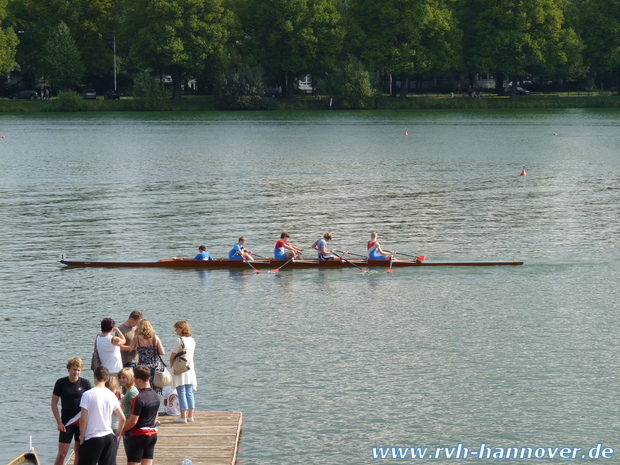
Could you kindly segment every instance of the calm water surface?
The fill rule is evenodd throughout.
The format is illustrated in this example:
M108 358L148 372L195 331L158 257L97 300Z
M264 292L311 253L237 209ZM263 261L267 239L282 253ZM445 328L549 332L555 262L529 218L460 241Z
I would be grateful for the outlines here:
M598 443L617 448L619 332L617 307L619 278L620 112L599 110L493 112L231 113L0 116L0 226L3 262L0 271L0 361L2 400L0 464L27 450L30 434L44 463L52 463L58 438L49 405L52 387L72 355L88 360L100 319L109 316L122 323L132 309L143 309L169 351L174 341L173 322L187 318L197 340L198 410L241 410L245 416L240 458L242 464L370 464L372 446L499 446L574 446L588 449ZM267 256L282 229L291 232L293 242L307 247L327 230L334 234L333 247L363 254L369 231L379 230L383 247L438 260L525 260L524 267L412 269L362 274L356 268L329 271L301 270L266 273L155 269L66 269L57 262L60 252L75 260L154 260L174 256L193 256L202 242L214 256L224 256L241 233L249 238L248 248ZM524 164L529 176L518 176Z

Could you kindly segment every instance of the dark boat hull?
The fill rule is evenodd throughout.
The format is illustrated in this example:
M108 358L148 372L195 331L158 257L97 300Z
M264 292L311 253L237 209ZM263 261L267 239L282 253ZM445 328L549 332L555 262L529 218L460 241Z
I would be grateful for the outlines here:
M319 261L318 259L302 259L289 262L270 259L262 259L248 262L224 259L208 260L196 260L176 257L169 259L165 259L153 262L105 262L60 260L62 264L73 267L132 267L155 268L182 268L205 269L241 269L252 270L252 267L259 269L296 269L312 268L329 269L352 268L356 265L360 267L376 267L387 268L391 265L389 260L381 261L358 259L353 259L344 261L336 260ZM411 267L444 266L520 266L524 262L434 262L400 259L392 263L392 268Z

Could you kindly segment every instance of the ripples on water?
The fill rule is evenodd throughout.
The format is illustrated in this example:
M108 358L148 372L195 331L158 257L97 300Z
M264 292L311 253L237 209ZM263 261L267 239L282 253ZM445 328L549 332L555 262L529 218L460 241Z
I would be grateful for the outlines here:
M370 447L390 445L497 445L618 446L610 427L618 415L615 375L618 367L616 302L619 180L617 111L464 112L187 114L101 115L2 117L0 153L0 239L5 259L0 274L3 314L14 318L0 324L2 387L5 393L1 459L8 461L25 450L30 433L45 463L54 460L56 436L49 405L52 386L70 355L87 359L100 318L110 316L122 323L131 309L141 308L154 323L168 350L173 345L173 321L189 319L200 342L198 408L208 410L242 410L245 418L240 461L245 464L371 463ZM281 229L291 231L294 242L307 246L328 230L334 233L334 246L362 254L370 230L379 230L384 248L424 254L431 260L526 260L525 267L396 270L393 276L375 271L366 277L355 268L336 271L302 270L275 275L220 271L128 269L64 269L56 263L58 253L85 260L152 260L173 256L192 256L198 244L206 243L214 256L223 256L241 233L249 237L249 248L267 256ZM524 164L530 175L518 177Z

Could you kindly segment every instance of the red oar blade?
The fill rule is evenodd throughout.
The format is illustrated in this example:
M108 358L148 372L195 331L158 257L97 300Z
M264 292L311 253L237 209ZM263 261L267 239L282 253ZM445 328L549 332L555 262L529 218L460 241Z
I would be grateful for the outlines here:
M393 273L393 269L389 269L385 271L388 273Z
M254 273L259 274L260 274L260 271L258 269L254 269Z

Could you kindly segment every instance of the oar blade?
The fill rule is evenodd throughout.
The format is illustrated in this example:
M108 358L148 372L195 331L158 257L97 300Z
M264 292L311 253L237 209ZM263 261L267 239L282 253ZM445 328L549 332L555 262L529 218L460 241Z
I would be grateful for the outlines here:
M386 273L393 273L394 272L393 269L390 269L386 270Z

